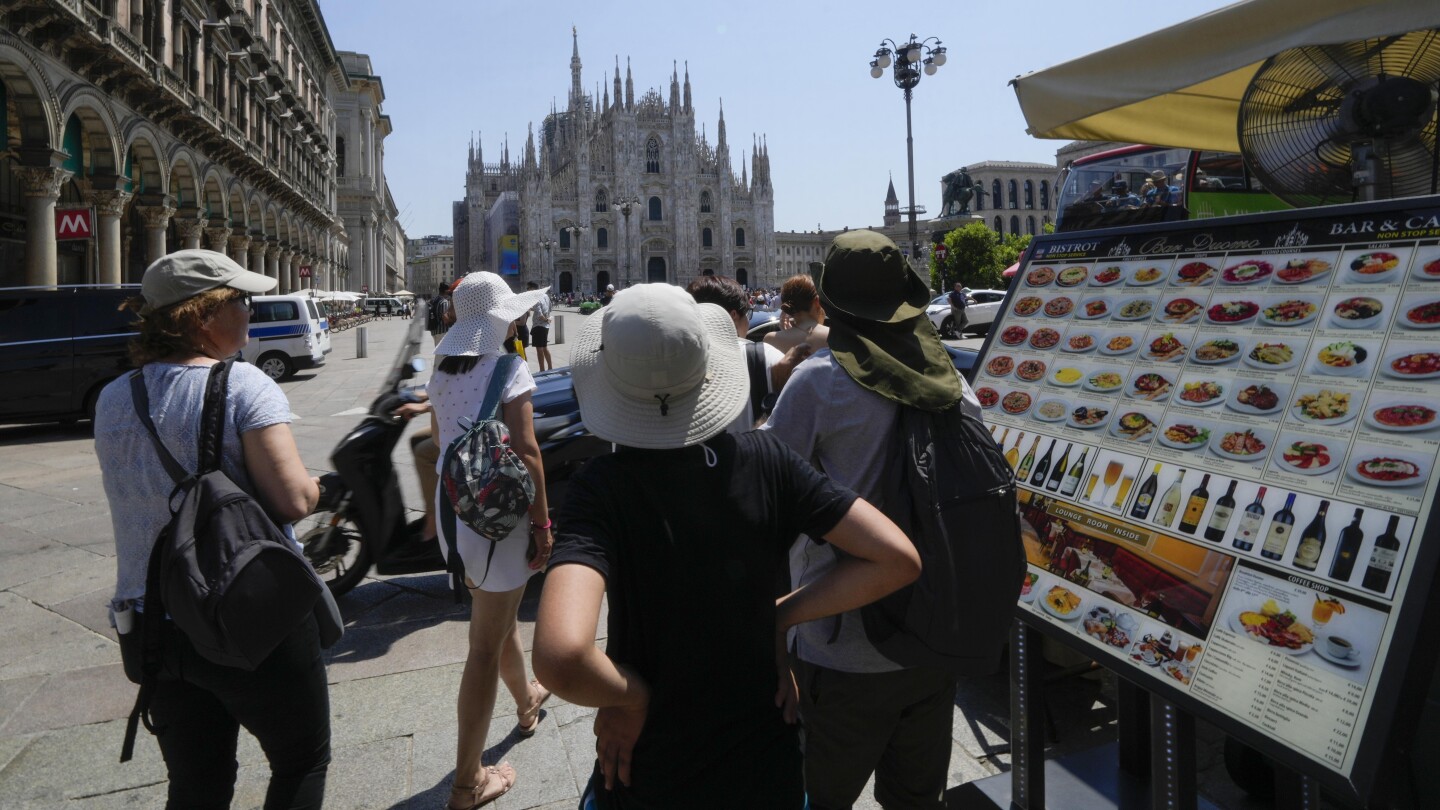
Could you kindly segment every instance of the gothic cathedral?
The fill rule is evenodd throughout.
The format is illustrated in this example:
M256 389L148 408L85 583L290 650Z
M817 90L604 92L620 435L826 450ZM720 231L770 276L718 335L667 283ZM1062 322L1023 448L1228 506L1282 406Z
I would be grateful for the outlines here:
M727 275L748 286L777 285L773 197L768 151L762 138L753 142L749 165L734 175L722 107L713 148L702 130L698 135L687 66L682 86L678 66L672 73L668 102L653 88L637 100L627 59L623 92L617 56L612 88L590 95L583 90L577 36L572 32L571 85L565 110L552 109L536 133L532 125L520 160L512 163L507 142L498 163L484 163L481 145L471 143L466 174L466 200L454 204L457 273L488 269L503 275L518 289L531 280L561 293L596 294L612 284L619 290L632 283L661 282L683 285L701 274Z

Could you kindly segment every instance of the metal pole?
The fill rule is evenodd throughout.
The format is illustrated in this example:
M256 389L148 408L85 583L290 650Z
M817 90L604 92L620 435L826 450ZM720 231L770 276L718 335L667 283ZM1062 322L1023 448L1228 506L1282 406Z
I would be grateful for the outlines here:
M909 209L909 229L910 251L912 258L918 258L918 247L915 199L915 190L913 152L913 137L911 115L911 106L912 90L907 87L904 91L906 111L907 139L907 157Z
M1195 724L1192 716L1157 695L1152 694L1150 698L1151 760L1151 807L1157 810L1197 810L1196 788Z
M1041 692L1042 681L1040 668L1044 665L1038 650L1043 640L1040 633L1015 618L1012 626L1010 647L1011 727L1011 807L1017 810L1043 810L1045 803L1044 734L1043 725L1044 707Z

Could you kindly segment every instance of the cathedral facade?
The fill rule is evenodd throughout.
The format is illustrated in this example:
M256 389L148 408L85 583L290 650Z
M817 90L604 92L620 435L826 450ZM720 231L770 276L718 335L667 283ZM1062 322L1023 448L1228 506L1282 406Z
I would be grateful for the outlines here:
M532 126L520 156L512 161L508 142L501 148L498 162L486 163L481 145L472 141L468 157L465 199L453 205L457 273L492 269L518 288L531 280L562 293L596 294L612 283L618 290L632 283L661 282L683 285L702 274L727 275L751 287L776 284L773 192L768 152L762 140L753 141L748 164L735 174L721 108L713 147L702 127L698 133L688 72L672 71L668 100L653 88L637 99L628 62L622 86L618 56L612 82L598 84L593 95L584 90L577 39L572 33L571 84L565 109L552 109L537 130Z

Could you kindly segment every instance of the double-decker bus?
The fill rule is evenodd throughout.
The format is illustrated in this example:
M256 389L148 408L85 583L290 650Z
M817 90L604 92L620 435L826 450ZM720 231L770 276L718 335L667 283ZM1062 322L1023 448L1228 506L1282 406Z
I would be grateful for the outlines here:
M1239 154L1141 145L1130 145L1075 159L1061 175L1056 231L1068 231L1234 215L1289 208L1288 204L1266 191L1249 172Z

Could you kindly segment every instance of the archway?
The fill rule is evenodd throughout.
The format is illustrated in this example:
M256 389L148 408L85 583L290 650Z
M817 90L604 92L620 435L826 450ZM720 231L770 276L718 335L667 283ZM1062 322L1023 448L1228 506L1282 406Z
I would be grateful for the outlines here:
M737 267L735 280L742 286L748 286L748 273L746 269Z
M573 292L573 277L571 271L563 271L559 274L558 281L558 292L561 294L569 294Z
M611 276L609 272L601 270L597 272L595 277L596 281L596 287L595 291L597 294L603 292L607 286L611 284Z
M668 278L665 259L663 257L653 256L648 259L647 266L647 282L652 283L664 283L668 281Z

